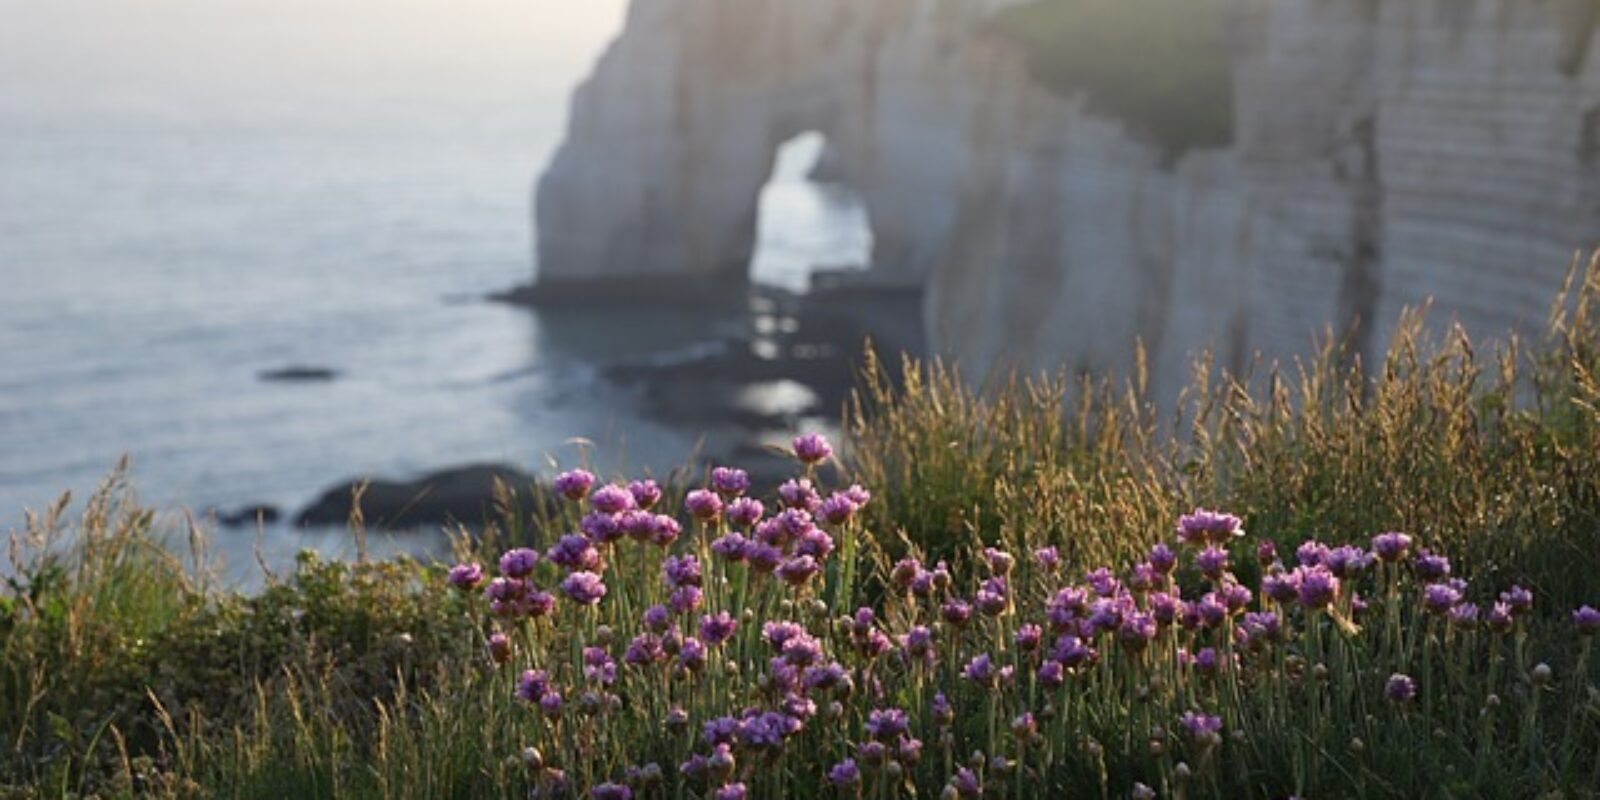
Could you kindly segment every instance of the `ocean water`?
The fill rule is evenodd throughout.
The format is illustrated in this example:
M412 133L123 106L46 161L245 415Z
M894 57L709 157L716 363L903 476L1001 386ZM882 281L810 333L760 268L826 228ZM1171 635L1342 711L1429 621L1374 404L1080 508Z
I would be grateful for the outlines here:
M637 394L598 378L606 363L680 353L740 331L746 319L665 313L647 319L600 309L544 314L487 302L484 296L528 281L533 273L529 199L534 178L560 140L568 94L621 23L623 0L424 0L403 4L358 0L140 0L0 0L0 310L0 533L68 488L82 494L127 453L142 500L167 511L273 504L292 514L330 484L356 476L410 477L453 464L500 461L536 471L581 458L574 436L594 441L600 466L677 464L692 451L699 434L644 419ZM860 262L871 245L864 216L848 196L805 183L803 170L821 144L812 137L788 147L763 201L763 245L755 267L763 280L798 286L811 263ZM262 540L268 559L279 564L302 545L341 552L342 535L273 529ZM323 367L339 373L328 382L267 382L259 373L293 366ZM222 534L217 547L233 571L252 561L253 536ZM392 540L388 548L429 550L438 537Z

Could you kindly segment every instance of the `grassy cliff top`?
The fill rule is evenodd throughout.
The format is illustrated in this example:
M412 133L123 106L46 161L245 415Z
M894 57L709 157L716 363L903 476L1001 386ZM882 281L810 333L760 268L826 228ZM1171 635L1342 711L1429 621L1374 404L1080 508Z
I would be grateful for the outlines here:
M996 31L1028 48L1031 68L1040 81L1064 93L1085 92L1091 110L1123 120L1134 134L1153 142L1172 160L1191 149L1227 146L1233 139L1232 79L1221 16L1213 4L1183 0L1038 0L1000 13L993 22Z

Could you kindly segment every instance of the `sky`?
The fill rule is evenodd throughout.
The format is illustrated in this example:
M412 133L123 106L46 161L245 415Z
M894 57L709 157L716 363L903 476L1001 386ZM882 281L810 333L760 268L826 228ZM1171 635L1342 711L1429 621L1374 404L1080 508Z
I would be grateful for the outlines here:
M371 108L520 91L533 104L560 102L597 55L599 46L620 29L626 0L0 0L0 114L46 120L56 114L107 114L155 121L187 117L200 104L209 116L232 116L246 123L279 114L300 115L358 102Z

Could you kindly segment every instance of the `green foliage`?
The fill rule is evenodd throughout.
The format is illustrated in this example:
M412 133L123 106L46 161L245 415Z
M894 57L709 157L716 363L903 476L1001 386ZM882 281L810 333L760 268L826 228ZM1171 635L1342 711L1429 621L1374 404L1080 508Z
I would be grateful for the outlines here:
M1135 135L1149 138L1173 161L1187 150L1227 146L1233 139L1233 90L1231 64L1223 33L1223 15L1218 4L1204 0L1038 0L1000 12L994 22L995 30L1027 47L1031 69L1040 81L1064 93L1085 92L1090 109L1123 120Z

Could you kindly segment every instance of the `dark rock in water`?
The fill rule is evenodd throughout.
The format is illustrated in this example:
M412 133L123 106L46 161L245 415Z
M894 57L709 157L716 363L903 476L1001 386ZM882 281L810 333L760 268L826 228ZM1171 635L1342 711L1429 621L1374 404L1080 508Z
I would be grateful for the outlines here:
M246 506L232 510L216 510L214 513L219 524L226 527L242 527L260 524L268 525L275 524L282 518L282 512L278 507L264 504Z
M383 530L404 530L456 523L477 526L493 517L496 480L501 481L517 492L521 501L527 504L532 498L533 477L513 467L501 465L473 465L445 470L413 481L399 482L375 480L368 482L361 505L367 528ZM350 518L354 493L362 481L348 481L330 489L295 517L295 526L344 526Z
M339 374L336 370L325 367L298 365L293 365L286 367L270 370L265 370L258 373L258 378L263 381L276 382L325 382L334 380Z

